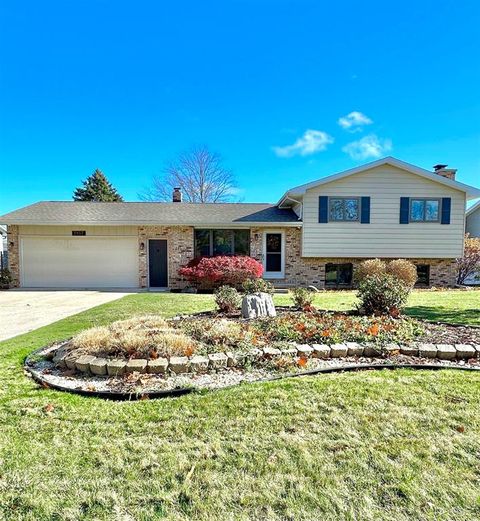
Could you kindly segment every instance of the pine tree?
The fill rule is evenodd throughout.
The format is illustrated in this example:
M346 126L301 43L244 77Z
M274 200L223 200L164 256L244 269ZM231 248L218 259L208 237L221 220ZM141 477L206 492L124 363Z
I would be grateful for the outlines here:
M73 201L115 202L122 202L123 198L111 184L101 170L97 169L83 182L83 188L76 188L73 195Z

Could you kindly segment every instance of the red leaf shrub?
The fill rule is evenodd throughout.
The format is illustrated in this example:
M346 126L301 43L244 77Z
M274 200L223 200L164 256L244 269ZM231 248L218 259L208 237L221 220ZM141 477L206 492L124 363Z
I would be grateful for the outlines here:
M248 279L261 277L263 270L262 264L256 260L248 256L216 256L214 257L203 257L195 258L179 270L179 275L185 278L197 287L212 288L222 285L240 286L244 281Z

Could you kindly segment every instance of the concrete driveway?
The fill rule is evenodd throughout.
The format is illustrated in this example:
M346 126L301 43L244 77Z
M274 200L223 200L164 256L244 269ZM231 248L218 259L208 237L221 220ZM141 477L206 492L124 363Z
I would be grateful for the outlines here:
M37 290L10 290L8 291L0 291L0 341L25 333L96 306L118 299L132 292L127 290L112 291L90 290Z

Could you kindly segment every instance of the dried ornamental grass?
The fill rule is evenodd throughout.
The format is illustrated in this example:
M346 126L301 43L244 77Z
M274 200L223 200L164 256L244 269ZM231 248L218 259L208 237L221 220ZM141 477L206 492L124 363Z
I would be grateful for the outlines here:
M72 347L84 349L91 354L98 356L114 356L155 358L159 356L189 355L196 351L196 344L194 340L183 333L171 327L163 318L155 316L143 316L115 322L107 326L91 328L80 333L71 340Z

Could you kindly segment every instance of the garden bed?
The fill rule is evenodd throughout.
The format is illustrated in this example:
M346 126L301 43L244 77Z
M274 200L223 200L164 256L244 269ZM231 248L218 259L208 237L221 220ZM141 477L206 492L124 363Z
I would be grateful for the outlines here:
M26 367L35 379L48 386L85 393L112 393L116 395L137 396L181 390L221 388L242 383L295 375L303 372L347 367L354 364L360 367L405 364L480 368L480 328L430 323L408 318L368 317L351 314L314 311L304 312L280 309L277 317L247 321L235 316L222 316L214 313L180 316L167 321L157 316L138 317L114 323L107 327L92 328L63 343L44 348L27 359Z

